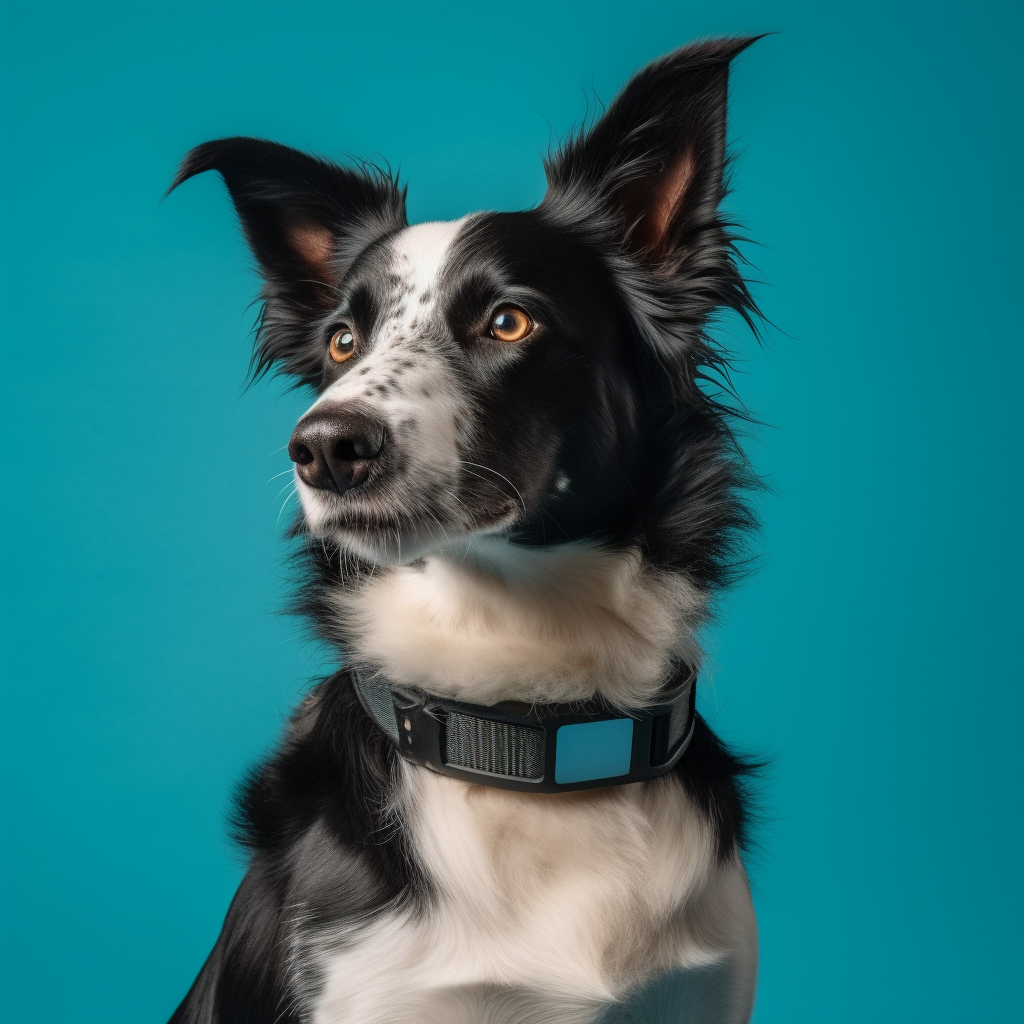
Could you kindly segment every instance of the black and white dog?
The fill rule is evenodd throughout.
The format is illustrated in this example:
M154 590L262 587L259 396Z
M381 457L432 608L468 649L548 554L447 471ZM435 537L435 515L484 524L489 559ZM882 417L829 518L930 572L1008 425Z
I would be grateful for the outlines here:
M280 750L253 774L240 801L240 823L252 860L213 951L172 1021L181 1024L530 1024L746 1022L751 1012L757 964L756 927L743 863L745 763L728 752L693 709L699 630L715 591L729 580L750 514L740 498L749 481L724 408L703 381L728 369L705 329L720 308L756 317L722 214L728 65L752 38L697 42L641 70L595 125L571 138L547 163L548 193L537 209L407 226L403 192L386 173L342 167L266 141L239 137L202 144L188 155L172 187L207 169L223 175L266 284L254 368L285 372L318 394L291 437L306 573L299 605L342 656L344 668L315 686L295 713Z

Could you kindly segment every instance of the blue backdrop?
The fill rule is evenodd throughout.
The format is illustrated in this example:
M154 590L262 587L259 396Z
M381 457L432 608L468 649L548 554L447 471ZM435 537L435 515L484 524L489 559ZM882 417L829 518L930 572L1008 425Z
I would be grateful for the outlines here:
M777 328L765 349L730 328L742 397L769 426L755 430L749 451L771 484L760 572L723 604L703 708L727 740L773 757L754 865L763 954L757 1024L1021 1021L1021 500L1021 4L835 4L778 0L487 5L250 3L4 4L2 19L2 310L3 1021L117 1024L164 1021L202 963L243 867L224 836L229 797L244 768L272 743L288 710L329 657L276 611L288 589L280 538L287 435L307 399L270 382L243 393L256 280L220 182L208 175L158 203L180 156L199 140L255 133L310 150L388 160L410 183L410 215L417 220L535 204L543 193L540 153L646 61L699 35L779 30L739 59L732 82L732 134L739 155L731 207L761 246L746 249L766 282L757 295Z

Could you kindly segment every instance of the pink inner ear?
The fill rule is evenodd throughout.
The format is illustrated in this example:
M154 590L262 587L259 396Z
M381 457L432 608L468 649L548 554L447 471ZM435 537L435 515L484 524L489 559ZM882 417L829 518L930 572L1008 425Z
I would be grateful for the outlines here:
M333 251L334 239L333 233L327 228L321 225L306 221L286 226L286 233L289 244L316 272L322 280L328 281L332 278L329 261Z
M648 214L650 241L655 248L659 248L664 240L673 220L681 208L693 176L694 162L691 153L687 151L655 181L652 191L652 203Z
M636 247L656 253L663 249L669 231L684 202L694 175L695 163L691 153L687 151L665 170L661 174L630 186L622 199L627 225L632 227L632 241Z

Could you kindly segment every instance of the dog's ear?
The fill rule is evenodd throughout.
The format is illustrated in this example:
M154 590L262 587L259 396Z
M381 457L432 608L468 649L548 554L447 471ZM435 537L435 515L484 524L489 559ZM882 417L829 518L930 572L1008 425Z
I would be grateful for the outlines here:
M321 314L332 304L333 288L360 242L405 226L404 192L386 174L351 170L267 140L234 136L201 144L187 154L168 192L195 175L212 169L219 173L226 184L265 283L263 294L266 306L253 367L257 376L278 361L285 372L312 380L321 369L319 356L314 360L305 350L303 328L310 318Z
M276 143L256 138L234 137L203 143L187 153L168 193L195 175L212 169L221 174L232 198L248 240L265 279L274 285L295 286L305 281L333 285L338 271L333 258L338 243L366 218L388 219L404 226L404 196L390 179L345 168Z
M732 59L759 37L705 41L687 46L647 66L634 77L591 129L569 140L546 164L549 188L544 207L564 210L576 206L582 213L595 202L613 215L624 246L661 273L673 274L698 247L714 240L702 236L718 227L718 207L724 192L724 176L728 69Z

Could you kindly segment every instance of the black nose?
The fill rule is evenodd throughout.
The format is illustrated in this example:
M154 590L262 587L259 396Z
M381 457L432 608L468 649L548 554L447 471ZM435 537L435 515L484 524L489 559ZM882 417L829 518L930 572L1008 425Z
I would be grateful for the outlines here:
M372 461L379 457L384 446L385 434L384 425L367 414L341 406L326 406L307 414L296 426L288 447L289 456L296 465L299 477L311 487L343 493L363 483L369 474Z

